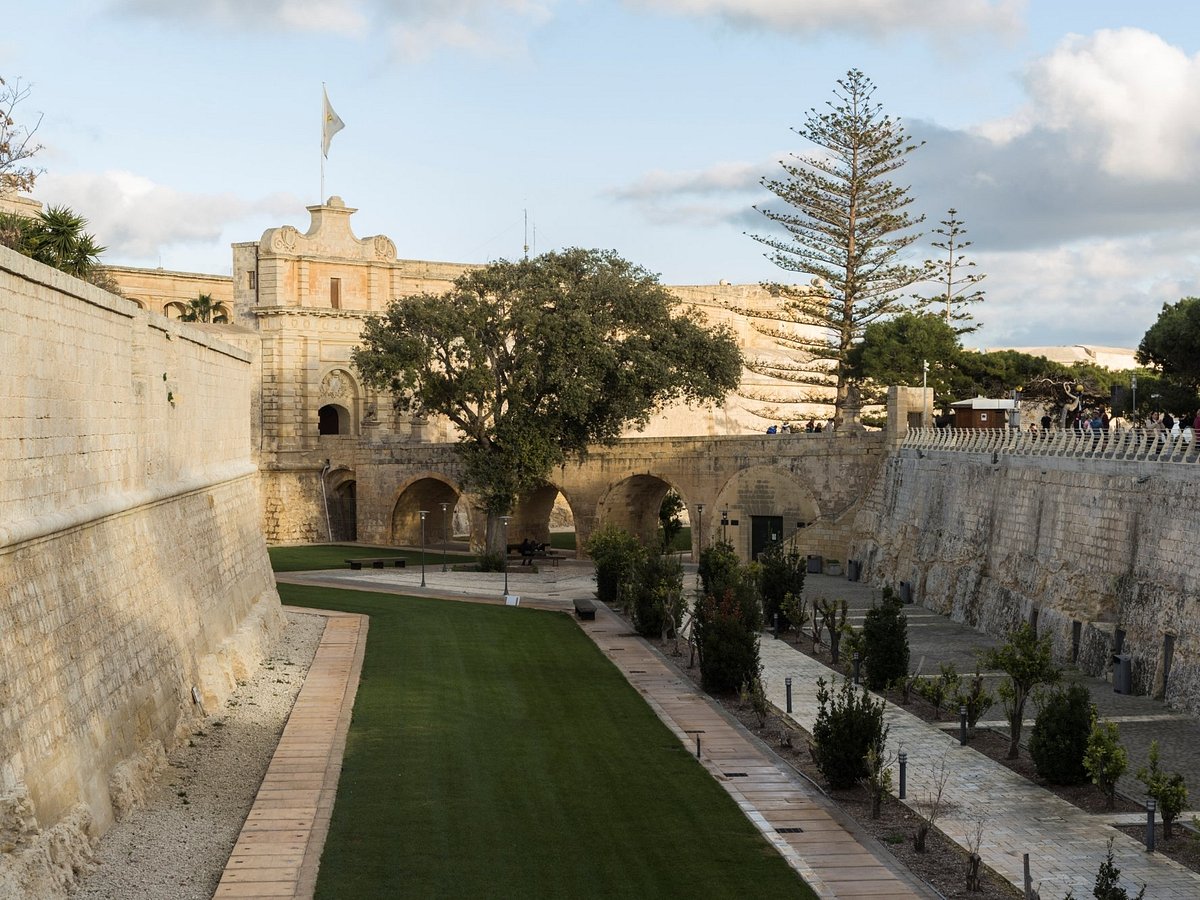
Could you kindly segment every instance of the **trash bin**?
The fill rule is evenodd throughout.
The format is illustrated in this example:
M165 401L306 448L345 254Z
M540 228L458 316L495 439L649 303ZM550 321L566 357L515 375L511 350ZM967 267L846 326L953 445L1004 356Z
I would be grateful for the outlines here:
M823 556L811 554L807 556L807 573L818 574L822 573L823 563Z
M909 604L913 603L911 582L906 581L899 581L899 595L900 601L904 604Z
M856 582L860 581L861 576L862 564L860 560L850 559L847 563L847 578L849 581Z
M1132 694L1132 672L1131 655L1122 653L1112 655L1113 671L1113 685L1115 693L1124 694Z

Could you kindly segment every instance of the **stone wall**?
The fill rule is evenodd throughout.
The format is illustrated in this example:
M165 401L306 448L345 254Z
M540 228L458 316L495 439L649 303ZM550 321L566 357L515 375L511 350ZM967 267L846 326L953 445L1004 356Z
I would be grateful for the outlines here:
M260 528L257 474L251 455L251 357L199 328L180 325L0 247L0 419L0 746L0 897L60 897L95 837L138 800L143 785L200 711L194 697L211 710L222 702L283 622Z
M1022 622L1036 621L1039 633L1052 635L1057 657L1095 675L1106 672L1118 630L1124 633L1124 651L1132 655L1135 690L1163 697L1178 707L1200 711L1200 605L1193 574L1200 510L1194 500L1197 464L904 448L889 458L856 519L851 555L865 561L864 577L881 584L909 581L920 603L993 634L1003 635Z

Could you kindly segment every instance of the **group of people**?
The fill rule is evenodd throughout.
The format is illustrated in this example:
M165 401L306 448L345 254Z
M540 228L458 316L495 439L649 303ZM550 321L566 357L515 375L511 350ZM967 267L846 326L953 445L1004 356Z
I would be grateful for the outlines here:
M1161 444L1170 439L1181 439L1189 445L1193 440L1196 428L1200 426L1200 410L1174 417L1169 413L1154 412L1143 420L1128 420L1120 415L1110 417L1106 409L1102 406L1092 409L1082 409L1074 412L1066 419L1066 428L1080 434L1089 434L1097 439L1112 434L1130 431L1139 432L1154 436ZM1029 423L1029 433L1049 432L1052 427L1052 418L1048 414L1042 416L1040 423Z
M522 558L521 566L532 565L534 556L539 553L545 553L547 548L547 544L533 541L532 538L527 536L521 543L518 548Z
M772 424L766 430L766 434L810 433L822 433L825 429L825 423L814 420L810 420L807 424L802 426L799 422L794 425L789 422L784 422L778 426Z

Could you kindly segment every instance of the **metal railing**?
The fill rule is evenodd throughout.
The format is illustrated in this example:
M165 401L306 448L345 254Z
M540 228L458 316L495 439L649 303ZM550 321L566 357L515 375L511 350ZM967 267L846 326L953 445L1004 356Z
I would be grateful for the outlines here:
M906 449L929 451L950 451L1036 457L1082 458L1193 464L1200 462L1200 449L1190 429L1175 437L1166 432L1143 429L1102 432L1067 430L1033 431L1002 428L988 429L918 428L910 429L902 445Z

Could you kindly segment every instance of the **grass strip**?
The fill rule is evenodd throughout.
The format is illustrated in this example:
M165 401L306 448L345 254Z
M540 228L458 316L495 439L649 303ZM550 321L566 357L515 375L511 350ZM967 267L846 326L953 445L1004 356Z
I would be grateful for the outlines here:
M284 602L364 613L371 617L367 651L330 832L321 864L317 898L432 897L814 897L809 890L591 641L565 615L541 611L281 584Z

